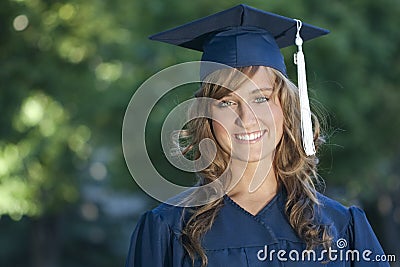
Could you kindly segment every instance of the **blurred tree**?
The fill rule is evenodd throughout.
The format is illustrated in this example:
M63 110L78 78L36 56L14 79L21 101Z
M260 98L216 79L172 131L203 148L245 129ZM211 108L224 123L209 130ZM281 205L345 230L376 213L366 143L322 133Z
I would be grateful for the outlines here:
M0 106L3 114L1 118L0 165L0 215L7 214L16 221L27 215L32 218L30 222L32 266L59 266L60 226L69 207L78 207L83 185L103 180L108 174L122 179L107 180L105 184L131 184L120 153L120 131L124 108L132 86L140 75L132 76L134 58L129 49L133 32L118 15L121 4L127 7L128 2L108 6L101 1L3 1L0 5L2 31L0 47L0 59L2 63L0 78L2 82ZM105 170L102 175L97 175L92 166ZM108 169L114 162L116 167Z

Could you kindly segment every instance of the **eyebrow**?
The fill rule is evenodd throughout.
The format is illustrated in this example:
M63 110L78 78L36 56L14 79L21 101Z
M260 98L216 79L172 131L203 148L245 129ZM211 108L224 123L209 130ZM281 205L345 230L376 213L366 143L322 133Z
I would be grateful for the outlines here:
M274 89L269 87L265 87L263 88L257 88L252 91L251 94L256 94L261 92L268 91L272 92L273 90Z
M251 91L250 94L254 95L255 94L259 94L261 90L262 93L263 92L267 91L269 92L273 92L273 88L268 87L264 87L262 88L257 88ZM235 94L234 91L231 91L230 93L225 96L221 97L222 100L225 97L229 97L234 95Z

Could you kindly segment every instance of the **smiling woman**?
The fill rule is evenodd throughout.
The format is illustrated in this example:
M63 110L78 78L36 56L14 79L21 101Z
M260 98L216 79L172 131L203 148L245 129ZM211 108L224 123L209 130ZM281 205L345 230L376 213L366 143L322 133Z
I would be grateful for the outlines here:
M193 160L200 158L200 143L206 139L213 140L217 147L215 156L209 165L197 173L200 178L200 185L209 185L218 180L225 193L222 197L196 207L183 207L163 204L142 216L133 234L126 266L242 266L296 266L300 265L321 266L329 262L329 266L363 266L375 256L383 255L383 251L362 210L355 207L346 207L317 192L318 179L317 168L318 159L313 150L317 151L321 143L318 120L313 116L314 122L310 138L303 128L305 120L310 120L303 111L308 108L308 97L305 105L304 69L300 69L299 74L303 80L300 90L287 78L286 69L279 48L292 44L296 38L299 47L298 60L303 63L300 33L303 24L303 38L311 39L327 33L327 31L297 21L242 5L230 9L153 36L153 39L203 51L202 61L209 61L223 64L219 68L201 69L202 84L195 97L213 99L203 105L194 105L190 112L211 115L192 119L183 134L185 138L190 137L190 143L182 152L193 156ZM387 262L372 262L374 266L388 266ZM360 258L367 249L369 259ZM346 258L335 255L339 251ZM308 257L294 257L294 255L308 255ZM309 137L313 142L302 142Z
M215 141L218 147L216 157L209 167L199 173L206 184L224 175L224 171L228 168L229 178L224 186L230 201L248 214L256 217L283 190L292 193L287 197L288 206L285 211L292 226L305 240L310 249L316 244L329 245L331 238L325 225L315 225L310 216L314 213L314 206L319 203L315 195L316 169L316 158L305 156L301 143L300 118L298 88L278 71L272 68L263 66L249 66L232 69L222 69L209 74L195 97L205 97L215 99L214 104L209 107L196 106L200 109L210 109L212 120L205 118L193 120L188 129L193 141L191 148L196 148L201 140L209 138ZM202 256L203 251L199 243L199 234L203 235L219 212L220 204L225 208L223 198L192 212L183 231L183 244L189 253L196 247L195 252ZM317 146L322 142L319 138L319 124L315 119L315 139Z

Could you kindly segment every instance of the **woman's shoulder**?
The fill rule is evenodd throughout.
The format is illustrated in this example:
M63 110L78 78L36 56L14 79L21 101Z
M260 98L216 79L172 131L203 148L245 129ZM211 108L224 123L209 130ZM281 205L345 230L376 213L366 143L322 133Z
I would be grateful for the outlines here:
M159 224L163 224L174 230L180 231L182 228L182 222L184 218L185 211L185 207L176 206L165 203L161 203L156 207L154 209L150 210L143 214L143 216L150 217L158 221Z
M321 205L320 206L325 212L329 212L334 214L338 216L342 216L349 215L349 207L344 205L338 201L331 198L321 193L317 192L317 197Z
M319 215L318 217L321 218L321 223L330 225L332 231L333 237L336 242L337 247L341 249L347 246L349 249L355 249L359 252L364 251L369 251L368 257L369 255L371 260L374 255L384 255L382 248L369 222L365 213L361 208L354 206L347 207L332 199L321 194L318 194L318 198L321 204L318 209ZM389 266L386 262L382 262L382 266Z
M317 193L317 197L320 203L317 210L317 216L322 224L331 225L336 229L338 233L342 233L351 229L359 227L367 226L370 228L368 220L364 211L360 208L354 205L350 206L346 206L337 201L330 198L320 193Z
M183 258L184 252L179 240L181 230L179 227L179 223L183 208L165 204L161 204L153 209L146 212L142 215L137 223L132 235L129 252L125 266L182 266L181 261Z
M318 207L316 212L321 223L331 225L335 227L339 232L343 232L351 223L352 225L353 217L354 212L362 212L362 210L354 206L348 207L337 201L320 193L317 193L317 197L319 201L320 205Z

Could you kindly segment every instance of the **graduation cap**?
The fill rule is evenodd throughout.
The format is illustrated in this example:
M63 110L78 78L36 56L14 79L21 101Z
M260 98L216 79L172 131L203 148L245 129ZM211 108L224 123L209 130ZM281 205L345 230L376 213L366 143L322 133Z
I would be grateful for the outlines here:
M250 66L267 66L275 69L287 76L285 63L279 48L295 45L299 48L295 56L295 62L298 68L298 82L302 122L301 124L304 148L307 155L315 154L312 128L311 115L308 98L304 55L302 49L303 42L329 33L330 31L304 23L299 20L289 18L254 8L246 5L241 4L229 9L150 36L150 40L155 40L203 52L201 61L206 61L220 63L234 68ZM202 78L213 70L201 70Z

